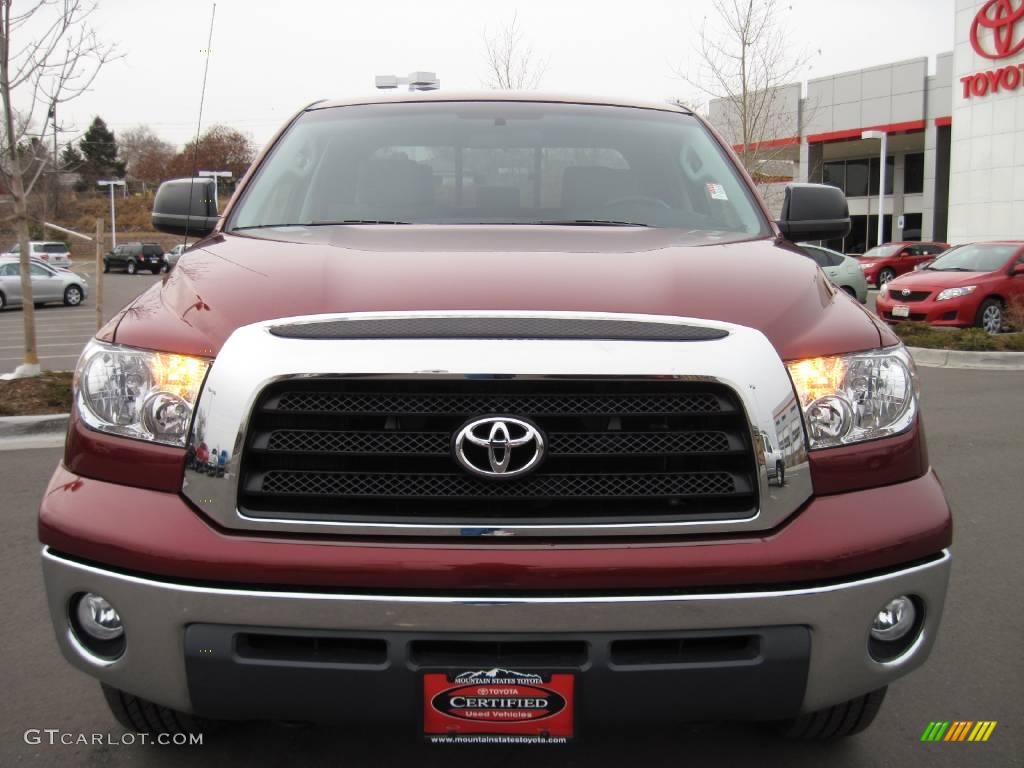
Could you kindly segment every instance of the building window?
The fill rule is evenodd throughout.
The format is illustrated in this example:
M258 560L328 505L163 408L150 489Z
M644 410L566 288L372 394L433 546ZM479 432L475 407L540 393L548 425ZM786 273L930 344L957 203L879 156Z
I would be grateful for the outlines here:
M913 194L922 193L924 188L924 153L915 153L905 155L904 190L904 194Z
M822 183L837 187L843 190L847 197L861 197L877 195L879 183L878 172L878 158L844 160L824 162L822 166ZM886 160L886 194L892 194L893 190L895 159L891 154Z
M823 183L827 185L831 185L845 191L845 163L842 161L828 162L823 164Z
M846 186L844 191L848 197L862 197L868 195L869 182L868 178L869 174L869 160L865 159L846 161Z
M901 239L907 241L921 241L922 217L922 213L909 213L904 215L904 227L902 232Z
M879 194L879 157L870 158L869 177L869 194L874 196ZM894 187L894 171L895 161L893 156L887 156L886 161L885 187L887 195L892 195Z

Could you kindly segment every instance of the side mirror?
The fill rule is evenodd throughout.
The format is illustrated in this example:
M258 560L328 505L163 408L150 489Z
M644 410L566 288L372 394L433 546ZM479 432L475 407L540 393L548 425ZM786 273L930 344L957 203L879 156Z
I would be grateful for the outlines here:
M151 218L154 228L164 233L196 238L209 234L216 226L218 219L217 202L214 196L214 180L207 178L188 178L168 181L161 184L155 197Z
M1010 271L1010 275L1013 276L1024 275L1024 263L1019 263L1012 267Z
M849 233L851 226L847 200L841 189L828 185L799 183L787 186L780 219L777 223L783 235L790 241L819 240L837 239L844 237Z

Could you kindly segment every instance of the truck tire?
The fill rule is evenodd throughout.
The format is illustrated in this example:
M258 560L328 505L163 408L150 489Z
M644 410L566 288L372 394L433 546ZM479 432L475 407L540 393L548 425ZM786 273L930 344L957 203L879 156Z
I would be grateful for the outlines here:
M128 730L141 733L174 735L179 734L197 734L208 733L220 726L220 722L196 717L153 703L141 698L101 683L101 687L108 706L117 721Z
M786 739L805 741L837 739L853 735L862 731L869 727L877 715L885 696L887 688L883 687L862 696L834 706L801 715L791 720L781 723L781 735Z

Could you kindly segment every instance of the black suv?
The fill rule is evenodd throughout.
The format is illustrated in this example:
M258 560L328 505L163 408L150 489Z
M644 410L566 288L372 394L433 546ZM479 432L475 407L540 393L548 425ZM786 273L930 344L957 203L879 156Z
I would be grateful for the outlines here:
M134 274L141 270L146 269L156 274L166 269L167 265L162 247L157 243L149 243L133 242L118 245L104 256L104 272L108 272L114 269L124 269L129 274Z

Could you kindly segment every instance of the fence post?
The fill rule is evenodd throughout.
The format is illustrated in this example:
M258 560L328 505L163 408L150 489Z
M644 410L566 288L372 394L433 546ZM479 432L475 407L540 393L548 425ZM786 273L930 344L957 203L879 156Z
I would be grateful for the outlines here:
M95 242L96 246L95 260L96 266L95 293L96 321L97 332L103 325L103 238L103 220L97 217L96 222Z

